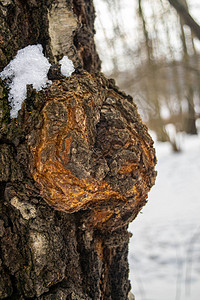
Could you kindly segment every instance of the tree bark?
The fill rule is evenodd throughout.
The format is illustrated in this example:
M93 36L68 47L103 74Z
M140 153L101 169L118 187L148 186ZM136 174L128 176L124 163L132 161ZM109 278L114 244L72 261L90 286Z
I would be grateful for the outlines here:
M88 0L48 0L5 0L0 2L0 71L4 68L20 49L30 44L42 44L45 55L52 63L56 63L64 55L68 55L76 67L75 73L69 78L53 80L52 85L37 93L31 86L27 86L27 97L16 119L10 119L8 97L8 93L4 82L0 81L0 123L0 243L0 299L39 299L43 300L54 299L112 299L121 300L127 299L130 288L128 263L127 259L129 235L127 228L129 222L133 220L146 202L147 194L154 182L156 174L154 168L156 161L153 142L139 116L132 98L119 91L112 80L107 80L100 72L100 61L95 49L94 38L94 9L92 1Z

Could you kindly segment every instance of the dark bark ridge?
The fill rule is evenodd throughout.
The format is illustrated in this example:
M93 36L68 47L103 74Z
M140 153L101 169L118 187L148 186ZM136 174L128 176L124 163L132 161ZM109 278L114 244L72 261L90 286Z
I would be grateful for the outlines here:
M94 41L94 37L95 31L94 27L95 13L93 2L92 0L86 0L88 1L80 0L73 0L73 9L77 17L79 25L77 30L74 36L74 44L76 48L78 55L85 70L91 72L100 71L101 63L98 55L96 51L96 47Z

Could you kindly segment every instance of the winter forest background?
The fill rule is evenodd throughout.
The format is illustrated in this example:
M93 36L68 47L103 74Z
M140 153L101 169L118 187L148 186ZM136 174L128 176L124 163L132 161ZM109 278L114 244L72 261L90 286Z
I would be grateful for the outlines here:
M198 300L200 293L200 240L199 236L200 230L199 214L200 206L200 201L198 189L200 174L200 142L198 133L200 126L200 42L173 7L165 0L114 0L95 0L97 16L96 23L96 43L102 62L102 71L108 76L115 79L120 88L133 96L143 120L148 125L156 142L158 165L157 163L158 176L156 184L149 196L149 202L136 220L130 226L130 230L133 234L130 245L130 278L132 282L132 288L137 300L177 300L182 299ZM198 0L179 0L195 20L199 24L200 4ZM114 3L114 9L109 9L111 2Z

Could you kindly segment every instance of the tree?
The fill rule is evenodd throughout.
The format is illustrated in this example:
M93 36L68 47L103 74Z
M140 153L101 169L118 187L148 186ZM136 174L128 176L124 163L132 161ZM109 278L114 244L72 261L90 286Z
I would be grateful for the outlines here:
M119 91L112 80L108 80L100 72L100 61L94 45L94 8L91 0L43 1L31 0L25 1L5 0L0 2L0 72L13 59L18 50L28 45L41 44L52 65L57 63L66 54L73 62L76 70L70 78L52 77L52 85L37 93L31 85L27 86L27 96L16 118L10 118L10 105L5 81L0 81L1 118L0 143L0 299L128 299L130 284L128 277L128 263L127 259L129 235L127 228L129 222L133 220L146 202L147 194L154 182L156 174L154 168L156 161L152 140L140 118L132 98Z
M183 19L185 24L189 26L190 27L192 31L199 40L200 38L200 27L198 23L193 19L189 12L187 8L184 4L185 1L179 0L168 0L171 5L175 8L177 12Z
M130 2L126 9L122 9L117 15L117 21L110 26L111 30L106 32L106 26L102 19L106 14L108 19L112 19L112 12L110 12L108 0L98 1L98 3L108 4L103 8L108 10L104 14L99 13L98 32L107 33L107 38L101 40L102 34L98 34L97 44L106 74L115 78L120 87L133 96L135 101L138 106L144 121L148 124L149 128L155 132L158 140L170 142L174 151L180 151L181 147L178 144L179 132L184 131L189 134L197 134L196 123L198 116L197 110L199 98L199 69L198 71L199 60L198 45L199 41L195 39L195 35L186 24L184 18L178 14L169 3L169 1L161 0L157 1L141 0ZM186 0L178 0L179 3L189 12ZM176 134L175 138L171 133L168 124L173 124ZM130 13L132 10L132 21L126 22L126 12ZM104 48L105 42L110 50L108 55L104 57ZM121 0L117 3L123 7L123 1ZM118 28L117 35L112 28ZM97 8L102 6L97 3ZM124 54L119 56L119 51ZM116 51L111 51L113 47Z
M186 91L186 96L188 107L188 112L185 124L185 129L186 133L191 134L197 134L195 110L194 105L194 78L191 78L191 71L190 73L187 69L184 75L184 83ZM187 43L187 38L184 29L184 22L181 15L180 19L181 33L181 37L183 48L183 60L186 66L189 65L189 57ZM183 5L186 10L188 11L188 9L187 2L184 0L182 5ZM194 44L193 42L193 46L194 48Z
M149 38L149 34L147 28L145 18L142 7L142 0L138 0L138 13L142 23L143 32L145 40L145 44L147 60L147 68L149 72L151 75L151 79L149 79L150 84L149 85L147 93L147 101L149 101L153 103L155 116L154 119L156 123L157 133L157 137L159 141L163 141L163 142L168 140L168 137L166 132L164 128L164 123L161 116L161 110L159 101L158 88L158 84L157 73L154 54L154 47L153 47L151 39ZM153 117L150 118L153 119Z

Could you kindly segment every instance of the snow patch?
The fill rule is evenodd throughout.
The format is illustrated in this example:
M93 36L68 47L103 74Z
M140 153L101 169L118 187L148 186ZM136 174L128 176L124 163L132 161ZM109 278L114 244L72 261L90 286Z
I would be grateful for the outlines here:
M182 300L199 300L200 290L200 261L199 257L200 249L200 228L199 213L200 209L199 192L200 164L200 136L190 136L182 134L181 153L176 153L172 152L170 143L166 142L164 143L156 142L155 144L158 161L157 169L158 173L156 183L149 194L149 202L143 209L134 222L130 224L129 229L133 234L129 247L130 278L133 284L133 292L137 300L167 300L171 299ZM173 133L173 127L167 129Z
M64 76L68 77L72 76L71 75L75 70L73 63L67 56L63 56L63 57L59 62L59 63L61 66L61 72Z
M4 69L0 74L1 79L8 79L7 83L9 88L9 98L12 107L11 112L11 117L13 118L17 117L18 112L21 108L22 103L26 97L26 84L32 84L34 88L38 91L47 86L48 82L47 74L49 69L51 65L42 53L43 47L39 44L35 45L28 46L18 51L15 57Z
M7 85L9 89L9 99L11 106L11 118L16 118L23 102L26 99L27 93L26 85L31 84L33 85L33 88L39 91L46 87L52 82L48 80L47 74L51 65L48 60L44 55L42 45L38 44L36 45L30 45L18 51L15 57L4 69L0 74L0 78L3 80L7 79ZM65 56L60 60L61 67L61 71L63 75L69 77L75 70L72 61L67 58L69 57Z

